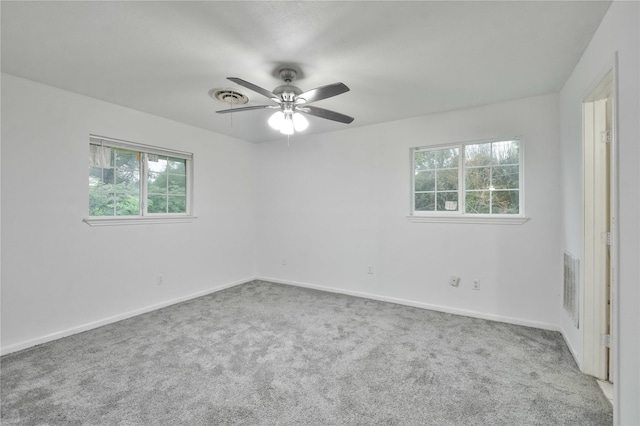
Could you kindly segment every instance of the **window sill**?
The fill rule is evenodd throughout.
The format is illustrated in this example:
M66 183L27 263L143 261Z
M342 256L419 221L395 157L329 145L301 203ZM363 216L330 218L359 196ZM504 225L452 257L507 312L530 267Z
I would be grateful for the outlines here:
M134 217L95 217L82 219L84 222L91 226L110 226L133 225L163 224L178 223L189 223L194 222L197 216L178 215L174 216L156 216Z
M406 218L413 223L457 223L480 224L493 224L516 225L522 225L531 218L520 216L513 217L499 216L496 217L492 216L450 215L434 216L427 216L411 215Z

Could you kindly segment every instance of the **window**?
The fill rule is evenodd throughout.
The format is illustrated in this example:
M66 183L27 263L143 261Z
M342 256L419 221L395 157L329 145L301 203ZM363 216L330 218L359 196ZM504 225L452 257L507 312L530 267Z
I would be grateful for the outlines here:
M89 217L86 222L93 225L108 223L110 219L123 219L110 222L127 224L146 219L174 221L190 217L192 154L106 138L91 136L90 140L89 161Z
M520 140L515 139L497 141L468 143L436 147L413 148L413 175L412 184L413 188L412 216L435 217L442 216L455 217L523 217L523 206L521 168L522 152Z

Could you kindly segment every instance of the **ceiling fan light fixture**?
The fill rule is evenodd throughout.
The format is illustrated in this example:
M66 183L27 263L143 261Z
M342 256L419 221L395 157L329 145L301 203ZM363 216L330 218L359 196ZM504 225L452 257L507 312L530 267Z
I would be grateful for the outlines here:
M299 131L303 131L308 128L309 123L307 119L305 118L303 114L296 112L295 112L292 117L293 124L296 131L301 132Z
M284 114L282 111L278 111L271 115L271 116L268 121L268 124L275 130L280 130L285 119Z
M294 132L294 123L291 115L284 115L284 119L280 127L280 132L285 135L292 135Z
M309 126L308 120L301 114L297 112L285 111L280 110L271 115L268 121L269 126L275 130L279 130L282 134L291 135L295 133L295 131L303 131Z

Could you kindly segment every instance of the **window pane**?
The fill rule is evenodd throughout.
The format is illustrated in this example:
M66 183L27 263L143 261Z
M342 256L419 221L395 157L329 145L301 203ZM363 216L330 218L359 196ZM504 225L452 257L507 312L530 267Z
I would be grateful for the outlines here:
M415 191L435 191L435 171L423 170L425 171L420 171L416 173L415 180Z
M114 199L113 194L106 193L101 186L89 187L89 216L114 216Z
M457 191L453 192L437 192L437 211L458 211L458 192Z
M114 169L110 168L89 167L89 216L114 216L114 195L115 185L113 184L114 174Z
M186 213L186 196L168 196L168 213Z
M98 195L102 196L104 194L105 190L104 185L100 182L92 182L92 178L90 176L89 193L91 198L92 194L97 196Z
M481 166L490 165L491 163L491 143L484 143L480 144L473 144L465 146L465 167Z
M445 168L457 168L458 166L459 148L448 148L438 150L420 151L415 153L415 171Z
M444 149L440 150L432 151L434 156L435 163L437 168L458 168L458 148L452 148L450 149Z
M415 153L414 158L415 171L426 170L435 168L435 160L433 155L433 151L420 151Z
M471 168L465 170L465 186L467 190L476 190L489 189L490 183L490 167L483 167L481 168Z
M117 169L115 175L116 173L116 185L118 185L118 191L130 191L135 190L139 193L139 189L140 171L133 171L125 169Z
M186 195L186 176L168 175L168 193L173 194Z
M435 193L420 193L415 195L415 211L435 211Z
M95 186L101 184L102 184L102 173L103 169L98 167L89 167L89 186Z
M437 191L452 190L458 190L458 169L450 169L448 170L438 170L437 175Z
M465 197L466 213L475 214L490 214L490 191L474 191L472 192L466 192Z
M157 161L153 161L150 159L147 161L148 165L150 171L155 172L160 172L158 173L166 172L167 168L167 157L159 157L158 156Z
M519 191L492 191L492 213L497 214L519 214Z
M140 215L139 195L136 193L133 194L129 193L118 193L115 198L116 204L115 204L117 216L136 215Z
M109 156L109 166L106 168L110 167L114 167L115 163L115 150L107 147L104 148L108 148ZM94 163L97 161L98 163L102 163L102 161L95 158L95 155L98 148L100 148L100 145L90 144L90 156L94 157ZM106 164L100 164L103 166Z
M167 190L167 173L160 173L150 172L148 175L148 192L151 193L162 194L166 194Z
M114 184L114 169L110 168L89 167L89 185L110 184Z
M168 157L167 169L170 173L175 174L185 175L186 173L186 161L187 160L174 158Z
M115 178L116 174L114 168L107 168L103 169L103 182L106 184L111 184L111 185L115 184Z
M167 213L167 197L164 195L149 195L148 200L148 205L147 209L149 213Z
M138 153L134 151L131 151L119 149L114 149L115 153L115 168L122 168L132 170L138 170L139 166Z
M492 178L493 187L497 189L519 189L519 166L497 166L493 168L493 180Z
M496 142L492 144L492 156L493 164L519 164L519 141L503 141L501 142Z

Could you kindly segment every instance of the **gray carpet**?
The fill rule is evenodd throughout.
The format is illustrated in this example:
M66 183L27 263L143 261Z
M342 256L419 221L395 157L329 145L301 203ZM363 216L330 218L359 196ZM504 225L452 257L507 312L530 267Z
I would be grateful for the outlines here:
M253 282L0 358L2 425L439 425L612 425L612 409L593 379L580 373L559 333L452 315L342 295L263 282Z

